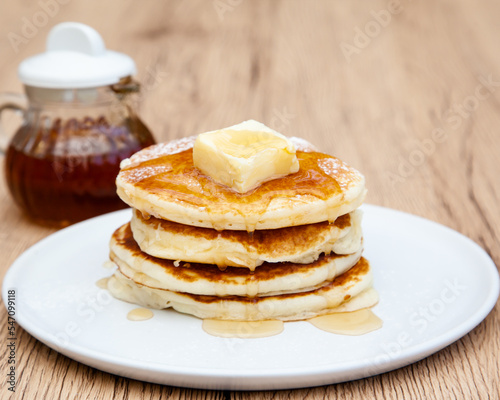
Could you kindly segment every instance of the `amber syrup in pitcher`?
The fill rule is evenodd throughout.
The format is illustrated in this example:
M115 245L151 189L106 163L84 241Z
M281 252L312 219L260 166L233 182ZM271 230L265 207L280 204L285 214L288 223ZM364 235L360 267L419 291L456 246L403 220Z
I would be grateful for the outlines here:
M26 124L19 129L8 149L6 156L6 177L9 188L16 202L30 218L42 224L60 227L105 213L127 207L117 196L115 181L121 161L139 150L155 143L151 133L139 119L129 117L118 126L110 125L105 117L94 118L86 117L80 120L73 118L67 120L55 119L49 128L43 123L37 124L37 132L33 132L32 126Z

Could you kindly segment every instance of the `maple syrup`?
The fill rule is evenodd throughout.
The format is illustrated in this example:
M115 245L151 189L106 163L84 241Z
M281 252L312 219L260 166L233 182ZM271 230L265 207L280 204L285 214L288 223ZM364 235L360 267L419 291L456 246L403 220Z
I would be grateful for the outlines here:
M284 327L283 321L277 320L245 321L217 320L218 319L204 319L203 322L202 327L205 332L213 336L228 338L260 338L272 336L279 334L283 331Z
M109 278L101 278L103 279L99 279L96 283L96 286L102 289L107 289L107 285L109 281Z
M8 186L16 203L35 221L46 225L63 226L105 213L127 207L119 198L116 193L115 179L119 171L120 161L141 149L155 143L148 129L137 118L128 118L119 125L110 125L105 117L94 118L86 117L79 120L74 118L64 121L56 118L48 130L43 123L39 123L36 132L28 123L20 128L14 137L7 151L6 160L6 175Z
M23 124L14 136L6 151L3 146L0 151L6 153L6 179L14 200L27 215L37 222L60 227L104 213L125 207L116 194L115 180L121 160L146 147L155 143L151 134L135 113L140 85L131 77L136 71L135 62L125 54L107 50L102 37L91 27L77 22L66 22L54 26L47 37L46 51L23 60L19 66L18 75L24 86L25 95L8 95L6 104L0 104L0 114L5 110L14 110L22 114Z
M128 319L132 321L142 321L150 319L154 316L153 312L151 310L144 308L136 308L132 310L127 314L127 319Z
M345 335L362 335L381 328L383 323L370 309L363 309L351 312L333 313L308 319L308 321L317 328L331 333ZM241 321L222 320L212 319L204 319L202 327L205 332L213 336L228 338L259 338L273 336L281 333L284 329L284 322L279 320Z
M375 315L370 309L361 309L360 310L349 312L334 313L316 317L309 319L310 323L319 329L336 334L349 335L362 335L378 329L382 327L382 320Z
M320 169L318 160L332 157L321 153L305 152L297 151L297 157L300 162L300 171L275 180L262 183L259 187L246 193L239 193L224 185L219 184L196 168L193 163L193 150L189 149L178 153L163 156L142 162L138 165L133 165L121 171L121 175L129 182L134 183L140 188L155 191L162 191L175 192L182 200L195 205L204 206L216 202L218 206L227 206L244 203L255 203L260 200L270 199L279 196L292 197L304 194L312 195L321 199L325 199L333 195L342 193L337 180ZM157 171L149 177L144 171L157 169L162 166L165 171Z
M309 196L325 201L334 198L338 198L338 208L342 204L343 186L338 180L340 176L346 180L351 177L358 177L357 172L348 169L337 159L324 153L296 151L300 166L299 171L281 178L265 182L258 187L245 193L239 193L224 185L218 183L195 167L193 163L193 148L178 152L179 153L153 156L149 159L142 159L138 162L134 162L120 171L120 178L141 190L159 197L184 203L205 209L209 219L213 209L217 215L229 214L243 215L248 233L254 231L257 223L273 199L296 199L301 196ZM329 211L328 217L332 223L337 217L337 208L333 206ZM331 173L329 162L336 166L340 171L335 175ZM217 230L225 229L215 221L211 221L212 227Z

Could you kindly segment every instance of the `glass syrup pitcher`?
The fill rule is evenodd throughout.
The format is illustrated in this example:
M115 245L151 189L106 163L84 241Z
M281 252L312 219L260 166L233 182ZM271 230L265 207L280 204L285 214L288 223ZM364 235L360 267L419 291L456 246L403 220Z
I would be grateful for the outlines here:
M15 202L32 220L42 224L61 227L104 213L127 207L117 196L115 182L121 161L141 149L155 143L153 136L135 113L134 99L139 91L139 86L131 77L135 72L135 65L132 59L125 55L107 50L99 34L88 26L77 23L62 23L52 29L47 40L47 51L22 62L19 67L19 76L24 85L26 95L4 95L4 104L0 106L0 112L6 109L17 110L23 114L23 124L16 132L7 148L5 158L5 173L8 186ZM27 108L21 104L27 100Z

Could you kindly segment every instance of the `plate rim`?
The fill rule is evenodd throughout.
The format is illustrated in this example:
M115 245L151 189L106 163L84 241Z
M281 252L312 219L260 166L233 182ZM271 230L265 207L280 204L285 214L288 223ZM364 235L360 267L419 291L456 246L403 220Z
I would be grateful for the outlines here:
M373 358L365 358L338 364L324 364L305 369L298 367L263 368L248 370L238 370L227 368L209 368L178 366L146 362L101 352L76 343L70 343L63 348L52 342L49 334L40 329L21 313L16 316L16 322L30 334L52 349L77 361L109 373L118 373L98 366L99 362L114 367L115 371L124 367L133 370L131 374L122 372L118 375L134 378L134 371L159 373L173 383L151 379L150 382L205 389L222 388L246 390L287 389L312 386L304 383L312 378L324 382L311 385L329 384L323 380L334 383L371 376L397 369L427 357L455 342L478 326L488 315L495 306L500 292L500 279L497 267L486 251L469 237L444 225L417 215L394 209L365 203L360 209L400 214L406 218L411 218L423 223L431 224L438 229L443 229L460 240L467 242L482 259L481 264L486 274L491 278L488 295L478 309L459 324L444 332L425 341L403 349L400 356L374 367ZM24 260L51 242L74 231L84 230L86 225L90 225L114 218L126 221L126 216L131 214L131 208L106 214L81 222L60 230L42 239L23 252L9 267L3 278L2 289L2 298L6 306L7 290L13 287L11 282L15 277L16 269L22 268ZM354 375L353 378L337 380L333 379L328 380L328 375L341 374ZM194 378L202 379L202 382L181 383ZM286 379L286 382L272 382L277 378ZM239 380L237 386L230 383L235 380ZM207 386L206 378L212 381ZM289 381L298 377L302 379Z

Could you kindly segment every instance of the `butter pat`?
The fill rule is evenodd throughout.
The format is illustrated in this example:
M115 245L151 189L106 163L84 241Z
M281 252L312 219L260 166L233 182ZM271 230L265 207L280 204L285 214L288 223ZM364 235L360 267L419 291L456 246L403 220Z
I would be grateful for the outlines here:
M194 165L217 182L227 186L240 193L244 193L253 189L267 181L285 176L299 171L299 163L297 159L295 146L284 136L261 123L253 120L249 120L233 126L216 131L200 134L195 141L193 151L193 159Z

